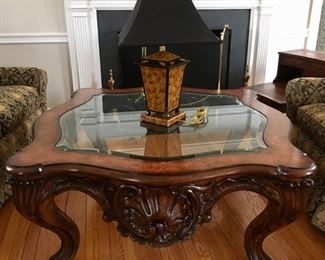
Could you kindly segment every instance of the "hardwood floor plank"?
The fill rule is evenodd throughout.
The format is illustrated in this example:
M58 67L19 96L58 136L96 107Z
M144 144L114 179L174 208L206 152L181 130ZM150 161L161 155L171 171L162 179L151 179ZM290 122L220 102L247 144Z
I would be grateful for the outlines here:
M19 217L19 220L17 230L18 232L15 234L14 243L15 250L11 250L9 257L9 259L21 259L24 249L24 243L27 238L28 228L30 224L31 223L27 220Z
M126 259L124 255L122 241L122 236L118 233L117 228L116 230L117 224L115 223L105 223L101 220L103 224L107 225L108 228L106 233L101 235L107 236L109 234L110 239L109 244L108 244L104 245L107 249L108 245L109 245L109 251L108 251L110 258L108 259L122 259L120 260ZM99 236L99 239L102 239L102 236ZM107 259L105 258L100 258L103 259Z
M296 252L295 248L290 245L285 237L283 237L281 233L278 231L266 238L264 242L263 247L265 251L271 258L272 259L277 259L290 260L295 259L299 260L302 259ZM278 250L274 250L275 247Z
M237 256L232 245L223 234L218 234L214 233L212 229L209 227L204 225L199 229L198 234L199 237L203 245L204 243L208 249L210 253L211 259L217 259L234 260L238 260Z
M147 259L162 260L162 257L159 248L153 248L147 245L141 245L137 243L134 243L134 248L136 255L136 259Z
M170 258L169 253L166 247L162 247L164 248L160 248L160 252L163 260L171 260L171 256Z
M98 235L97 237L98 231L98 222L97 213L96 206L97 208L96 201L90 197L88 195L86 199L87 209L86 221L85 248L86 246L85 251L86 251L85 256L86 259L99 259L98 251L99 252L100 251L98 245L99 247Z
M285 237L287 241L298 255L304 260L307 259L322 259L324 256L320 249L319 252L318 246L311 240L309 240L298 226L293 224L278 232L280 233ZM290 239L294 236L297 238L294 240ZM324 248L325 246L325 242L322 247L319 249Z
M230 194L221 199L215 206L212 212L213 218L211 222L202 225L190 240L163 248L153 248L147 245L141 245L134 243L131 239L122 237L116 230L117 223L107 223L102 220L102 210L94 199L79 192L67 192L58 196L56 202L62 210L67 212L77 224L80 230L80 246L75 259L82 260L191 260L222 260L237 259L244 260L248 258L244 249L244 232L247 225L265 206L265 200L255 193L242 191ZM58 237L52 232L38 226L23 218L14 207L13 202L9 201L0 211L0 260L29 260L33 259L40 260L47 259L58 250L60 243ZM307 216L302 216L294 223L274 233L265 240L264 247L273 260L310 260L325 259L325 233L318 230L309 224Z
M2 209L0 209L0 220L1 218L0 225L0 244L1 244L3 240L6 233L5 231L7 227L10 220L11 216L15 210L15 208L14 204L10 201L4 204Z
M22 221L22 218L16 210L15 209L12 213L7 226L4 230L5 235L2 241L1 246L0 255L0 259L10 259L9 257L12 251L16 250L15 249L15 244L16 234L21 232L19 229L19 222Z
M193 239L191 239L186 241L185 241L182 243L183 247L183 249L187 257L187 259L200 259L200 256L198 251L197 250L194 242Z
M113 247L111 242L112 232L110 232L111 227L112 223L108 223L104 222L102 218L103 212L94 199L87 199L87 210L93 211L91 217L87 217L87 249L89 251L89 255L93 254L93 258L88 259L115 259L123 259L123 256L121 254L121 250L118 248L116 254L116 251L112 252L112 247L115 251L115 247ZM88 237L88 234L91 234L91 237ZM116 245L119 247L121 245ZM89 215L89 212L86 214ZM93 241L90 240L93 238Z
M192 239L194 243L196 249L198 253L200 259L211 259L211 253L207 245L202 241L201 242L202 234L201 236L202 230L198 231L192 238Z
M231 249L230 249L234 254L233 258L243 260L247 259L246 252L244 248L244 235L243 231L245 222L240 224L236 222L236 218L234 218L234 214L231 203L226 200L232 197L237 198L240 194L239 195L235 192L228 196L226 196L217 203L212 211L212 216L213 218L211 222L204 224L212 231L211 237L224 238L225 241L222 243L226 243L230 245ZM241 194L240 199L243 199L243 197L248 196L248 192L247 194ZM231 231L235 229L237 231ZM215 255L219 257L219 254ZM233 227L237 227L237 229Z
M239 192L235 192L224 197L225 202L230 210L231 211L223 213L227 216L231 215L235 217L235 219L241 226L244 231L248 225L256 216L262 212L266 205L265 201L259 195L256 197L257 194L253 192L244 192L246 193ZM243 205L249 205L249 207L243 207Z
M229 206L226 201L225 198L219 200L215 206L212 211L212 218L214 222L218 223L218 225L220 229L223 233L226 232L235 232L239 230L243 230L244 227L242 223L241 224L242 220L238 218Z
M303 233L305 238L300 241L304 243L304 239L306 239L310 241L316 248L317 246L317 251L321 251L324 256L325 254L325 247L324 243L325 239L325 232L320 231L319 229L310 224L307 215L302 215L297 221L297 222L291 225L298 229L299 228Z
M166 248L168 252L168 254L171 260L188 260L188 259L184 251L184 249L181 243L177 243L173 245ZM191 259L190 257L189 259Z
M236 254L237 258L237 259L244 260L248 260L244 246L244 231L239 231L237 232L226 232L224 235L227 240L232 246L232 251Z
M27 233L27 239L23 242L24 248L23 253L21 259L23 260L27 260L34 259L34 258L36 254L38 242L40 235L41 227L37 226L37 225L30 222L29 225Z
M135 247L134 243L131 239L123 237L122 236L121 242L122 240L123 254L124 259L138 259L135 251Z
M35 256L35 259L47 259L52 255L59 249L59 244L60 246L58 239L53 239L55 238L55 234L54 233L43 228L41 228ZM55 244L58 245L55 249L56 250L50 250L54 247L51 245L51 241L53 243L55 240Z

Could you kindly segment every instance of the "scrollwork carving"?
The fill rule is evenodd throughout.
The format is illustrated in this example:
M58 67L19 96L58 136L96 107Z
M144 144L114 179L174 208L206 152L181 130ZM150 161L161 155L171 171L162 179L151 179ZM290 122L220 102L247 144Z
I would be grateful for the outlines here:
M83 176L62 175L54 177L50 177L28 180L12 177L10 181L13 187L15 202L20 212L31 220L56 232L66 243L56 254L61 257L64 252L65 245L70 248L69 254L74 256L77 246L79 237L77 228L71 219L56 207L53 199L56 194L69 190L77 190L82 191L90 195L98 201L104 212L103 217L105 221L117 221L119 230L123 236L128 236L140 243L146 243L152 246L167 246L179 241L187 239L192 235L200 224L211 220L211 210L219 198L233 191L240 190L250 190L265 196L268 200L272 208L283 204L288 209L287 201L294 200L289 196L298 196L301 189L312 185L312 181L307 178L288 180L274 176L242 175L225 178L214 179L198 183L164 186L154 186L135 184L130 182L114 180L102 177L94 178ZM254 244L247 242L247 248L255 247L261 247L261 243ZM51 223L47 223L46 215L52 214ZM255 235L253 231L249 231L246 240L250 241L249 237ZM268 206L264 215L271 214L270 206ZM300 212L291 214L293 219ZM58 223L56 217L62 219ZM76 240L68 242L72 237ZM264 254L261 248L259 254ZM262 239L268 234L266 232ZM251 229L255 229L253 224Z
M307 177L303 178L300 178L296 180L291 179L291 180L286 179L286 178L288 175L287 170L288 172L288 168L285 166L281 165L276 168L277 172L277 175L281 178L279 178L275 180L274 181L280 184L289 188L299 188L310 187L314 185L314 183L313 179Z

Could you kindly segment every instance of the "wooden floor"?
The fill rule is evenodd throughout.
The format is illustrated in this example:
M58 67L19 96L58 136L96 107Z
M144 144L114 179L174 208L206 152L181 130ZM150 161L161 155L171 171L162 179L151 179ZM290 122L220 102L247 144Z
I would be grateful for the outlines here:
M202 225L192 239L166 248L152 248L148 246L136 244L129 239L120 236L116 229L116 224L102 221L102 211L91 197L75 191L62 194L56 199L60 207L77 222L81 235L80 247L75 259L91 259L134 260L138 259L147 260L173 259L177 260L188 259L194 260L203 259L247 259L243 245L243 236L245 228L248 224L265 206L265 202L263 198L254 193L242 191L233 193L218 201L213 211L213 220L209 223ZM28 260L35 259L39 260L48 259L59 247L59 240L53 233L37 226L21 217L10 200L0 211L0 260L8 259L13 260L24 259ZM294 223L269 236L264 243L264 247L267 253L274 259L285 260L306 259L315 259L320 260L325 259L325 234L319 231L308 223L306 216L302 216Z

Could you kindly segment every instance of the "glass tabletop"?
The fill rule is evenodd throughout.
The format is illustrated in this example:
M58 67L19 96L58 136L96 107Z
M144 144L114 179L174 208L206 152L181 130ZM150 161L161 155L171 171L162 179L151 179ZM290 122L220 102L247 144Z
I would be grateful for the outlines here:
M60 119L62 135L56 146L65 151L91 152L151 160L170 160L190 158L207 155L242 152L252 152L266 148L263 138L263 133L267 120L264 115L240 102L236 97L224 95L211 95L187 93L182 92L180 110L186 112L186 119L193 117L198 109L202 107L207 107L207 117L201 125L190 125L185 121L168 128L142 123L140 119L141 114L145 113L145 99L142 93L134 94L107 94L95 95L87 102L63 114Z

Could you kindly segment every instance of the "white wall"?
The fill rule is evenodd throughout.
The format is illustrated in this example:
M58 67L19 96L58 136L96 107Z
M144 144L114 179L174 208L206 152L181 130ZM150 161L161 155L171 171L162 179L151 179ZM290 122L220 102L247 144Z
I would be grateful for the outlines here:
M41 32L66 32L65 21L64 8L64 4L63 0L0 0L0 16L1 18L0 29L2 33Z
M66 33L64 5L64 0L0 0L0 66L34 66L42 68L47 71L48 76L47 101L49 107L55 106L69 99L72 91L71 74L68 43Z
M69 99L71 95L71 90L70 83L71 81L68 54L68 48L67 44L12 44L4 45L0 45L0 66L30 66L42 68L48 73L47 103L48 107L53 107Z
M321 10L322 0L289 0L285 1L276 1L272 2L273 7L272 10L272 19L270 28L269 41L265 78L264 82L270 82L275 78L277 70L278 60L278 52L299 49L305 49L315 50L316 45L318 28Z

